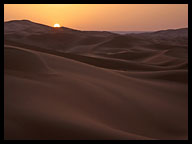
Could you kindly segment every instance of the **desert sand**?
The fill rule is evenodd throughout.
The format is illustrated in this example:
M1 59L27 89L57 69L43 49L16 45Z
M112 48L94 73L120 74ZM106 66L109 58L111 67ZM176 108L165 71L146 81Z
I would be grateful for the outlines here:
M121 35L109 32L81 31L65 28L64 27L57 29L25 20L21 21L12 21L4 23L4 37L5 35L4 47L4 139L9 140L184 140L188 139L188 29L167 30L148 33Z

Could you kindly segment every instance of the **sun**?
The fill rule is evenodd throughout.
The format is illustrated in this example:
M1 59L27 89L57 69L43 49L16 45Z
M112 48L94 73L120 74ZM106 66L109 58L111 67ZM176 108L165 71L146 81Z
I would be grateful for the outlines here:
M54 25L55 28L59 28L60 26L61 25L57 23L55 24Z

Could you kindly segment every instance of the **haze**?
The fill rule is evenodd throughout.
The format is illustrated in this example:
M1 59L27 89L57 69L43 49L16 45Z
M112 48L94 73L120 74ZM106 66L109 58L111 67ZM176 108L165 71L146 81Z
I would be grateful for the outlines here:
M62 26L82 30L98 30L121 31L149 31L176 28L188 27L188 4L4 4L4 21L15 20L27 19L36 22L52 26L56 23L58 23Z

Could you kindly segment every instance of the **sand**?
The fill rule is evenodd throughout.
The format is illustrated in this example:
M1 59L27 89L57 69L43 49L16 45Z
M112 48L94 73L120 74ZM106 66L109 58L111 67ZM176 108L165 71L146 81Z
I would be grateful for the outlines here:
M74 32L70 35L75 35L75 43L66 45L68 52L42 47L43 42L39 45L34 39L29 42L28 37L23 39L13 39L15 35L5 37L4 56L4 139L9 140L113 140L184 140L188 139L188 73L187 44L182 41L174 44L172 40L165 40L163 46L155 47L156 43L145 40L148 36L138 34L138 38L132 38L136 36L119 36L106 33L88 32L79 39L79 32ZM86 47L82 53L77 46ZM52 45L57 46L57 42L52 39ZM164 45L168 45L166 49Z

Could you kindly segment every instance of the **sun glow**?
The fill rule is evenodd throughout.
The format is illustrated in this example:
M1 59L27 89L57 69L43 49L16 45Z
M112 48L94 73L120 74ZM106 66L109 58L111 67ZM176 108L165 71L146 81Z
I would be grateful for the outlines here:
M59 28L60 26L60 24L54 24L54 25L55 28Z

